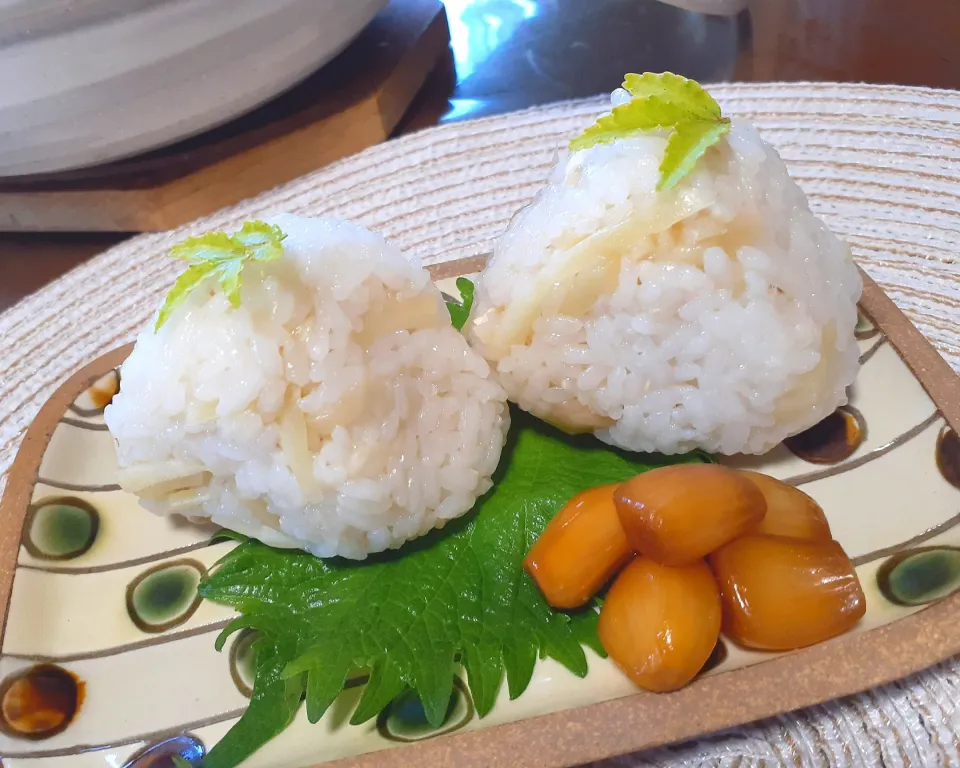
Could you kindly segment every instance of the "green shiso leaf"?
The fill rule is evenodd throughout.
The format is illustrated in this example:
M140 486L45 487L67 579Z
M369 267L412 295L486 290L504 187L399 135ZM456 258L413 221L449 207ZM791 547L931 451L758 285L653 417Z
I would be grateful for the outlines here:
M248 707L241 719L215 746L201 761L202 768L215 768L229 766L237 766L261 746L283 731L291 724L299 709L304 691L304 676L284 678L280 675L292 651L288 639L268 641L262 637L254 642L256 672L253 693Z
M240 290L243 266L251 261L266 262L278 259L283 254L282 241L286 236L279 228L261 221L247 221L234 236L219 231L188 239L172 248L170 254L174 258L189 262L190 266L181 274L168 294L157 318L154 330L158 331L176 310L184 303L191 293L212 278L217 280L224 294L234 308L240 306Z
M232 606L242 614L238 624L259 631L253 699L247 712L205 759L204 768L232 768L289 725L302 696L306 697L308 718L316 723L359 669L370 675L350 722L359 724L376 716L395 697L409 688L418 694L429 722L439 727L447 711L457 659L463 664L478 715L484 716L492 710L505 673L511 699L520 695L529 683L538 657L550 656L581 677L588 672L583 645L601 650L596 634L597 613L591 608L570 614L552 610L522 568L522 559L551 518L574 493L594 486L622 481L650 468L675 461L700 461L698 456L671 458L620 453L589 436L570 437L517 410L492 490L479 501L471 513L397 551L354 562L337 559L322 560L302 552L272 548L250 540L228 553L199 588L205 598Z
M669 190L688 174L707 149L721 140L730 130L730 119L722 116L718 103L695 81L668 72L660 73L627 74L622 86L632 95L631 101L613 108L610 113L602 116L569 144L572 152L657 130L671 131L660 167L658 190Z
M469 279L461 277L456 280L456 286L461 296L461 303L451 301L446 303L451 319L453 326L458 330L462 330L469 316L474 300L474 285Z

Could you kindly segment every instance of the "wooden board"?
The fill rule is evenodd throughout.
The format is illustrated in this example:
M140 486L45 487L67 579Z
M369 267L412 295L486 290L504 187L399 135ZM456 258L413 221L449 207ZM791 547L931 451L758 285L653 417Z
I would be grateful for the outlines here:
M169 229L271 188L387 139L432 70L448 50L449 34L444 8L438 0L393 0L345 51L304 82L260 108L220 128L160 150L115 163L70 172L0 180L0 232L89 231L137 232Z

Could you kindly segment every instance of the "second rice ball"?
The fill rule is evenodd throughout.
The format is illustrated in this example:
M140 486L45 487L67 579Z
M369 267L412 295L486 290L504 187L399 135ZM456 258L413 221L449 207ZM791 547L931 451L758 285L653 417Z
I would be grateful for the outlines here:
M477 287L475 303L465 333L496 370L510 397L522 408L570 432L594 432L602 441L631 450L675 454L699 448L713 453L763 453L787 437L812 426L842 404L860 365L854 331L862 282L848 249L810 210L805 197L778 156L749 125L735 121L729 135L703 157L691 173L669 192L656 189L666 136L646 135L578 151L558 163L544 191L507 226Z
M121 389L104 415L117 446L121 485L152 512L208 520L276 546L302 548L323 557L336 555L356 559L403 544L467 512L489 487L510 425L506 396L487 365L452 325L443 299L426 270L375 234L349 223L282 215L268 221L286 235L280 260L245 267L240 305L233 308L215 281L194 292L158 331L144 330L121 370Z

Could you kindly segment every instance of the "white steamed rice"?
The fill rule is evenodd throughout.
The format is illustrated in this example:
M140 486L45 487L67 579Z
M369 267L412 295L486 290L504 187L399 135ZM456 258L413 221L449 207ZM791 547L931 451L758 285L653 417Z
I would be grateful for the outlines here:
M233 309L219 290L198 290L157 333L144 331L121 371L121 389L104 416L117 444L122 486L153 512L206 519L274 545L305 548L317 555L357 558L400 545L468 511L490 486L510 422L505 396L486 363L452 326L441 296L424 269L372 233L347 223L282 216L270 220L287 234L281 260L245 267L241 307Z
M854 330L861 280L847 247L818 220L777 154L748 125L735 121L730 136L708 152L672 192L655 191L666 138L649 134L573 153L558 163L544 191L513 220L499 241L477 288L475 305L466 331L472 344L493 364L511 399L524 409L570 431L593 431L603 441L632 450L676 453L698 448L721 453L763 453L790 435L810 427L846 401L846 389L859 370ZM624 92L614 92L614 103L624 100Z

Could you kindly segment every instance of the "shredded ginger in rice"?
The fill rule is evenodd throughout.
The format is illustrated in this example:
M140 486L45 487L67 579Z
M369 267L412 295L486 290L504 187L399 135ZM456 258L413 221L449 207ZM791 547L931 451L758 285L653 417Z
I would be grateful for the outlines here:
M485 362L452 326L443 299L426 271L374 234L351 224L283 215L270 220L285 232L284 255L275 262L245 266L240 307L234 309L216 287L195 292L158 332L144 331L121 370L121 389L104 416L117 444L122 486L153 512L205 519L277 546L304 548L317 555L356 558L398 546L468 511L490 485L510 423L505 394Z
M810 211L806 198L779 157L750 126L735 120L730 135L708 150L691 173L669 192L655 190L667 138L654 133L574 152L558 162L545 189L514 218L501 238L477 287L474 307L464 333L495 369L510 398L528 412L572 432L593 431L602 441L631 450L674 454L698 448L717 453L763 453L789 436L812 426L842 404L858 370L858 347L854 336L861 279L847 247Z

